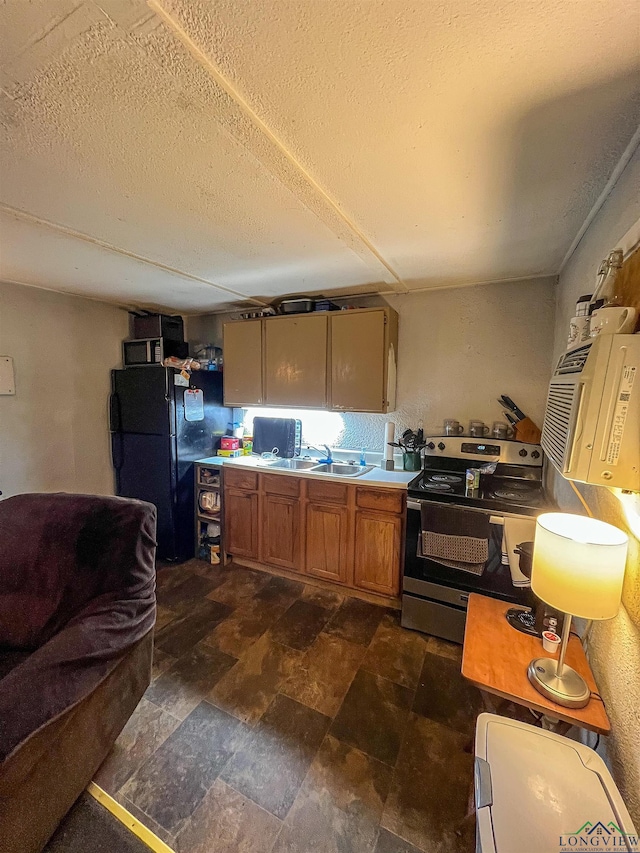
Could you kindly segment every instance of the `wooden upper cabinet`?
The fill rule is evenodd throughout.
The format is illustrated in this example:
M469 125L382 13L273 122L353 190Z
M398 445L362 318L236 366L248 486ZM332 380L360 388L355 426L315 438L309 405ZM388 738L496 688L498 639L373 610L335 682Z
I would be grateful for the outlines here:
M273 318L265 321L265 404L276 406L327 407L327 337L328 323L326 314L312 314Z
M225 323L223 329L224 379L224 402L226 406L264 405L262 381L262 320L248 320L243 321Z
M402 539L402 517L379 513L357 510L355 518L355 537L354 582L355 586L372 592L393 596L400 595L400 570Z
M331 368L330 386L331 390L330 407L339 410L370 412L385 412L394 410L397 348L397 314L389 309L375 309L366 311L351 311L337 312L331 316L330 362Z
M337 312L321 312L224 323L224 401L227 406L269 405L385 413L394 409L398 334L398 317L395 311L388 307Z

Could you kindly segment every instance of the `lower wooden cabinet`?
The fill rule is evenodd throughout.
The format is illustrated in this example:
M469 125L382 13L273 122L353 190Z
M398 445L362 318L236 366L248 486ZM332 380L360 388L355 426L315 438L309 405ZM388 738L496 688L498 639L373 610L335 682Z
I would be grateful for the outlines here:
M258 492L243 491L226 487L224 494L225 514L225 548L229 554L255 559L259 558L258 503Z
M297 570L301 569L300 560L300 503L298 498L267 493L260 496L262 510L261 514L260 559L266 563L290 569Z
M230 468L225 474L225 551L233 556L243 557L345 586L384 596L397 597L400 593L400 585L405 499L404 492L284 475L242 471Z
M309 503L306 508L306 557L305 564L306 572L310 575L343 584L347 582L347 569L348 523L349 519L347 506Z
M392 515L358 510L355 519L354 585L371 592L394 596L399 594L399 566L401 551L402 527L402 517Z

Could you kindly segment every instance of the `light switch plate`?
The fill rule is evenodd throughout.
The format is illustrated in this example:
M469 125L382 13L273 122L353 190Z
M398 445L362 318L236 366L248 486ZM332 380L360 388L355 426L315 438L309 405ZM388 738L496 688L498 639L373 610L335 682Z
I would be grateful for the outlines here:
M16 391L15 386L15 380L13 358L6 356L0 356L0 395L15 395Z

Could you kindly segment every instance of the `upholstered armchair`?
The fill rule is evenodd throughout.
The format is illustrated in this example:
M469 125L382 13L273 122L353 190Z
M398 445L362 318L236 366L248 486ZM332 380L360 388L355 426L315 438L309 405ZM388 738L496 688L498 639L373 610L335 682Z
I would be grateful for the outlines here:
M156 510L151 504L122 498L63 494L26 494L0 500L0 847L4 853L38 853L95 773L149 684L155 611L155 548Z

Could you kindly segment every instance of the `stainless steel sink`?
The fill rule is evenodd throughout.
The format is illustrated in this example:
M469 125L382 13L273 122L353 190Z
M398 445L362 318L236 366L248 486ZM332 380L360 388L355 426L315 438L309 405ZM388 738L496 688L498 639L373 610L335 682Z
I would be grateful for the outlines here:
M284 458L268 464L268 467L277 469L296 470L307 470L316 467L318 463L314 460L309 460L293 458Z
M317 465L310 470L310 473L317 473L356 477L364 474L372 470L374 466L368 465L364 466L340 463L332 463L330 464L321 464Z

